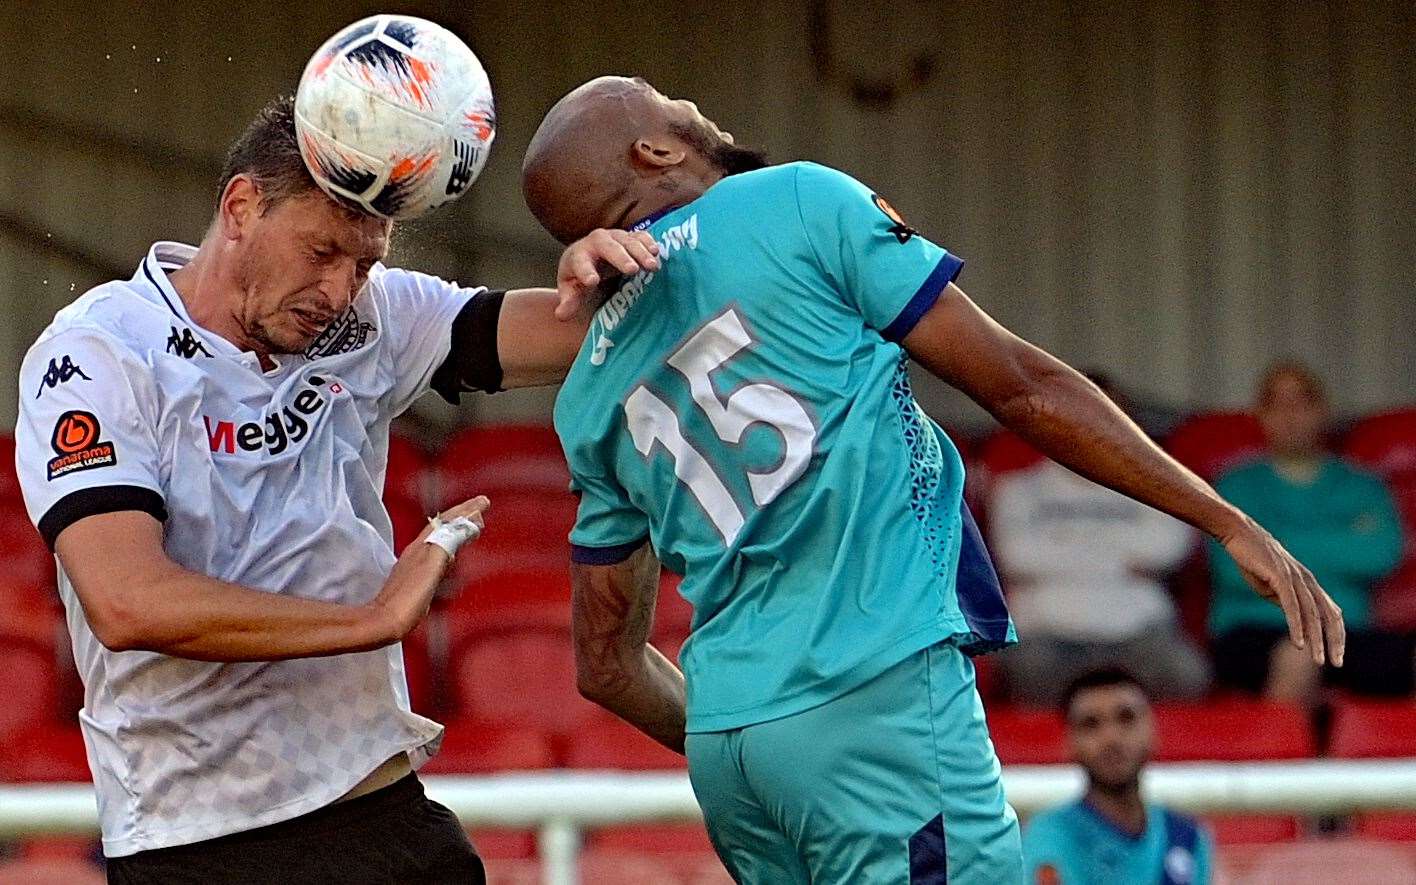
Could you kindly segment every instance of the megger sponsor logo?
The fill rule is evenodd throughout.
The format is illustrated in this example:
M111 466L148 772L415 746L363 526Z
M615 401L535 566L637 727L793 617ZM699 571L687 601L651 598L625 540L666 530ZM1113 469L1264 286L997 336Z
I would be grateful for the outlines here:
M339 395L345 391L340 382L327 382L323 376L311 375L308 379L308 385L297 392L290 404L266 415L262 423L248 422L238 425L228 420L214 420L209 416L203 415L211 451L233 454L237 451L256 452L263 448L273 455L278 455L305 439L316 414L328 405L330 399L319 391L324 387L330 395Z
M592 323L591 334L595 342L590 361L592 365L599 366L605 362L608 350L615 345L609 334L616 328L642 296L647 286L655 276L654 272L640 272L629 279L615 292L597 312ZM683 248L696 249L699 244L698 219L696 213L681 223L665 230L658 240L660 263L665 262Z

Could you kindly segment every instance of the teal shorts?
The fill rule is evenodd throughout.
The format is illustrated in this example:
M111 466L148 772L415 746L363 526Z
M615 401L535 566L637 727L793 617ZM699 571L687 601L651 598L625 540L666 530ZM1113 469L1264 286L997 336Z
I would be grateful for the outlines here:
M971 660L950 643L944 643L916 653L865 684L821 706L783 718L726 731L688 734L686 743L690 777L716 851L736 881L750 885L777 885L781 883L927 885L958 883L1005 885L1024 882L1017 816L1004 799L997 758L987 732Z

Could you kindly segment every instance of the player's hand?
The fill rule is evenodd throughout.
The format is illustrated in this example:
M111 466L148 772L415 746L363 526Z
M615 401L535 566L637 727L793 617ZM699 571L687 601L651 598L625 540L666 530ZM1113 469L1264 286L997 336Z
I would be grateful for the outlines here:
M658 245L648 233L605 229L597 229L566 248L559 262L557 277L558 303L554 313L557 319L564 321L575 319L585 306L587 301L605 279L636 274L641 271L655 271L659 269Z
M1345 645L1345 626L1340 608L1320 586L1310 571L1293 557L1272 535L1250 519L1237 533L1221 542L1236 563L1244 577L1259 595L1280 605L1286 618L1292 643L1308 650L1316 665L1328 662L1341 667Z
M439 518L444 522L450 521L459 517L467 517L480 529L485 528L485 513L490 507L490 500L485 496L477 496L438 514ZM415 540L415 544L420 544L425 541L434 528L431 522L423 530ZM410 549L415 545L408 545Z
M430 524L402 553L378 595L368 605L374 632L381 644L398 641L414 629L426 616L438 586L451 560L443 550L424 543L433 528ZM480 528L484 527L484 515L490 506L489 498L478 496L439 514L444 521L466 516Z

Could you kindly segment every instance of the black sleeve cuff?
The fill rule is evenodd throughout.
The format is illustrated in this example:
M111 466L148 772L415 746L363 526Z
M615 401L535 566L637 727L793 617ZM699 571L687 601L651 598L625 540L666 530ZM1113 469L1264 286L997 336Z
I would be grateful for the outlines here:
M644 545L649 540L648 536L635 541L610 547L589 547L572 544L571 553L571 559L575 564L602 566L616 565L626 560Z
M431 380L431 388L449 403L457 404L462 393L473 391L500 392L503 373L497 350L497 331L505 290L484 290L470 298L454 319L450 329L451 345L448 356L435 371Z
M38 523L38 530L52 552L58 536L64 529L83 518L112 512L137 511L148 513L160 522L165 522L168 515L162 495L145 487L126 485L83 488L64 496L51 506Z

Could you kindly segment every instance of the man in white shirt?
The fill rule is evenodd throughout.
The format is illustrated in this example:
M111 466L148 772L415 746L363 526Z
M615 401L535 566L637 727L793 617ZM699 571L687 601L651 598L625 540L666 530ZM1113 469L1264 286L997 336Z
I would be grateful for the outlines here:
M1209 683L1209 663L1179 628L1174 604L1161 578L1179 567L1197 543L1197 534L1182 522L1081 477L1051 460L1004 475L996 481L989 503L990 545L1006 583L1009 608L1023 642L997 656L1011 697L1040 705L1057 705L1068 682L1097 667L1120 666L1140 681L1150 696L1160 699L1193 698L1205 693ZM1125 401L1099 377L1093 379L1117 402Z
M16 459L29 513L60 562L59 587L86 696L81 718L94 778L111 882L478 882L483 868L453 814L425 797L413 770L436 751L443 727L410 711L399 640L419 622L458 547L479 533L486 498L450 510L395 562L389 516L381 504L390 421L430 387L454 401L462 392L549 383L562 377L582 341L584 324L555 322L553 290L488 291L383 266L389 223L338 205L317 189L297 151L291 101L269 104L232 148L222 176L216 214L199 248L158 242L130 280L102 284L59 312L29 352L21 369ZM567 249L561 264L562 297L595 286L602 266L622 273L658 267L645 235L598 231Z

